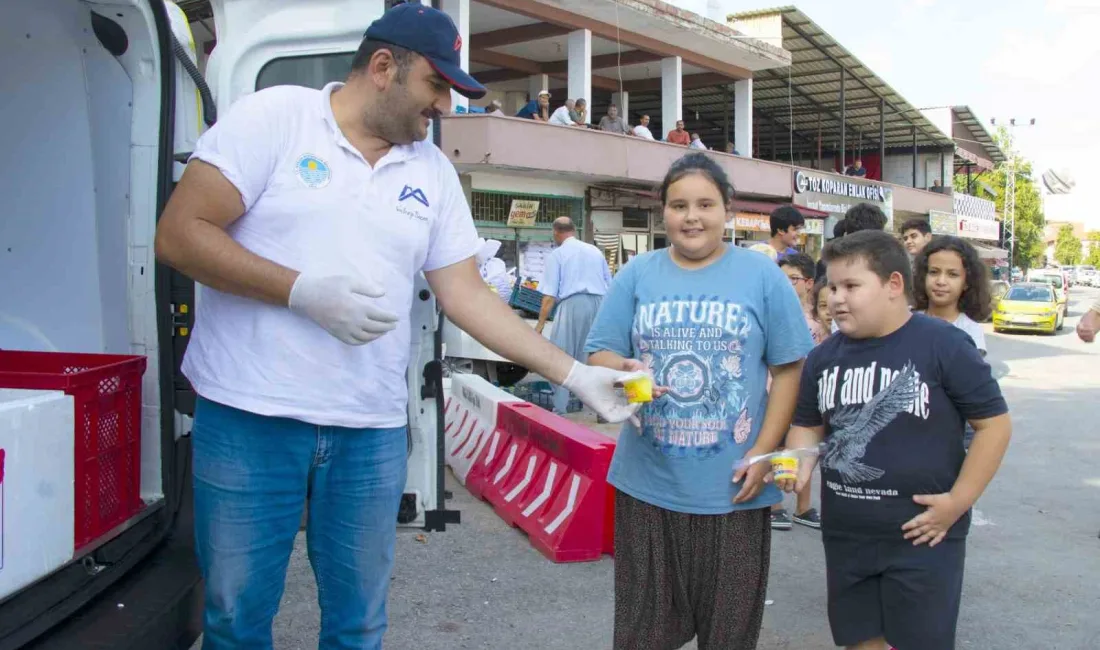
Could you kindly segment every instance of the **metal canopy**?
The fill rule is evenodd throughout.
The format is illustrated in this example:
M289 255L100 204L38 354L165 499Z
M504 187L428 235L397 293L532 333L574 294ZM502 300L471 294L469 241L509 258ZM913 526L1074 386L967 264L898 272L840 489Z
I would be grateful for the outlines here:
M994 140L987 128L968 106L952 106L953 122L962 125L969 133L969 139L975 144L980 145L992 162L998 164L1007 161L1004 153Z
M807 156L816 159L819 135L822 153L827 156L840 150L842 114L849 157L857 150L878 151L880 146L880 107L885 117L885 149L911 152L915 145L921 151L951 151L954 142L898 93L796 7L783 7L730 15L730 20L743 20L778 15L782 16L783 47L793 55L790 68L756 72L753 83L753 104L758 158L772 158L773 145L778 160ZM726 122L726 110L732 111L732 85L684 90L683 113L689 129L698 131L711 146L719 146ZM660 94L642 95L631 96L631 114L660 111ZM841 77L845 78L843 111L841 104Z

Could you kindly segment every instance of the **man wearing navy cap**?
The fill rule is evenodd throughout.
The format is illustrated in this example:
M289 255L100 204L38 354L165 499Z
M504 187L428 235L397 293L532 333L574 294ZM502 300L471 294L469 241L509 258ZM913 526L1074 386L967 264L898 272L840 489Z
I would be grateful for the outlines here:
M199 395L192 434L197 555L205 582L204 649L272 648L271 622L278 608L304 502L309 494L308 551L318 584L322 650L380 648L386 625L385 601L393 565L397 510L406 479L407 437L406 371L410 352L410 314L414 277L423 271L447 317L495 351L566 387L608 420L621 421L635 411L613 388L623 373L577 363L525 324L484 285L474 260L479 241L456 172L438 148L426 141L429 122L451 111L450 89L474 99L486 90L460 67L461 38L447 15L416 3L394 7L368 28L346 81L317 90L291 86L268 88L238 100L199 143L157 227L156 250L159 259L195 279L200 286L195 325L182 369Z

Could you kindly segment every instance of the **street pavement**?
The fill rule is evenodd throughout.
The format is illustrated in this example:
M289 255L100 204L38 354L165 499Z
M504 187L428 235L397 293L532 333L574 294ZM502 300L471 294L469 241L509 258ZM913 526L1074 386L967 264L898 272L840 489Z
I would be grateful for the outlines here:
M969 541L965 589L957 648L1095 650L1100 647L1100 366L1100 344L1085 345L1073 333L1078 318L1100 294L1097 290L1073 288L1065 330L1054 336L1025 334L997 335L987 326L989 358L1012 410L1015 434L1003 467L979 503ZM462 524L441 533L400 532L389 604L390 627L384 644L387 650L448 650L469 648L555 650L610 649L613 612L613 563L609 557L594 563L555 565L531 548L522 532L504 525L488 506L471 498L458 482L450 481L454 496L448 506L462 510ZM826 619L823 554L818 532L797 526L793 531L775 532L761 650L833 648ZM291 563L282 607L274 625L276 649L316 649L319 617L314 580L300 535Z

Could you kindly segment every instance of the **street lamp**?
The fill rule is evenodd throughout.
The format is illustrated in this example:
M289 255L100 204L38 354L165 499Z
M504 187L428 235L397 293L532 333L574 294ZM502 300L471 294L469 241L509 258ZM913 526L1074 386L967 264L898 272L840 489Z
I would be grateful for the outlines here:
M1015 195L1016 185L1016 167L1017 163L1015 151L1010 151L1007 163L1005 186L1005 196L1003 214L1006 234L1005 241L1009 254L1009 267L1010 277L1014 262L1014 253L1016 245L1015 224L1015 211L1016 199ZM1011 131L1020 126L1035 126L1036 118L1030 118L1027 124L1017 124L1016 118L1010 118L1007 124L1001 124ZM997 119L993 117L990 121L992 126L997 126Z

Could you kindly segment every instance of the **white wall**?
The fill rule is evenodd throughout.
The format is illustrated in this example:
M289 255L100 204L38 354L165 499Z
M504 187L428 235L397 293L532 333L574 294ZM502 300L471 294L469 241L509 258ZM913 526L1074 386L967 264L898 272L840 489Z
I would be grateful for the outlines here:
M523 176L513 176L476 172L470 172L470 176L473 190L495 191L532 194L551 195L583 198L587 187L585 184L551 179L538 178Z
M888 154L883 169L883 181L904 186L912 186L913 159L911 154ZM917 154L917 177L916 188L921 189L927 189L933 185L933 181L941 179L939 168L942 157L937 153ZM952 167L953 157L949 155L943 156L945 185L950 186L953 178Z

